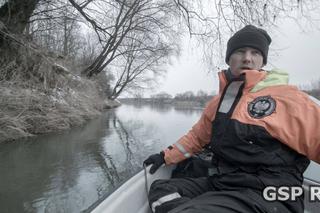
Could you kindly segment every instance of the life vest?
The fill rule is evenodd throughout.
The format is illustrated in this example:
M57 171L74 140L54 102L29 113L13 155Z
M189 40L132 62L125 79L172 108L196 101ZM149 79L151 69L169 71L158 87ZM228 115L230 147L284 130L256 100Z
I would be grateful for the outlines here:
M254 145L259 145L268 150L273 145L268 143L270 138L288 147L293 151L305 156L314 161L320 163L320 133L319 129L320 123L320 107L304 93L300 91L294 86L287 85L288 78L287 74L277 71L272 71L268 72L264 71L247 70L243 72L242 79L237 79L231 82L227 82L224 72L219 72L220 86L219 94L213 97L204 110L199 120L186 135L182 137L174 144L165 150L165 160L167 164L176 163L181 161L201 151L203 147L211 142L214 147L214 140L223 140L218 136L224 132L219 126L221 121L226 119L222 117L228 117L228 121L232 121L232 124L239 123L235 128L239 128L244 127L252 129L260 134L268 134L269 140L262 142L266 136L258 138L259 140L253 141L246 129L237 129L236 134L242 137L246 136L247 143ZM239 151L238 154L247 150L241 150L242 144L238 147L231 143L234 148ZM221 147L217 147L217 154L222 151ZM221 125L229 126L224 121ZM238 161L238 159L229 159L231 160ZM220 128L220 130L214 128ZM252 132L250 134L256 134Z
M221 171L212 177L214 182L223 189L231 189L235 187L249 187L254 189L261 190L266 186L301 185L303 180L303 173L309 164L309 159L320 163L320 107L310 99L308 95L300 91L294 86L287 85L288 74L274 70L269 72L252 70L245 70L238 78L228 82L223 71L219 73L220 87L219 93L207 105L200 119L185 136L179 139L177 143L165 150L165 158L166 164L177 163L201 151L204 146L209 145L214 154L212 163ZM303 200L293 203L288 202L289 209L301 208Z

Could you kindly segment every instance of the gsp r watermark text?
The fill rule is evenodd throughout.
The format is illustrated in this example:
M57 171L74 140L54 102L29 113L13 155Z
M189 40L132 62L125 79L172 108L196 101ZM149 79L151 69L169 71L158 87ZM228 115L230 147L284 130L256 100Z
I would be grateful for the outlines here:
M303 187L299 186L282 186L278 187L274 186L267 186L263 191L263 198L268 201L288 201L288 200L292 201L296 201L299 197L303 195L303 193L308 193L308 196L306 195L309 199L310 202L320 202L320 186L308 186L308 190L304 191Z

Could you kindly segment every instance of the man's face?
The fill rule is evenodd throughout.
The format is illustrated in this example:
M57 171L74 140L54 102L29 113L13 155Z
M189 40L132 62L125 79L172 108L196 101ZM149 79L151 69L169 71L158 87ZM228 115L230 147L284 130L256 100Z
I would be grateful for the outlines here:
M240 48L233 52L229 59L229 64L231 71L234 76L239 76L242 71L247 69L252 70L259 70L264 66L263 61L263 57L260 51L250 47L243 47L245 48Z

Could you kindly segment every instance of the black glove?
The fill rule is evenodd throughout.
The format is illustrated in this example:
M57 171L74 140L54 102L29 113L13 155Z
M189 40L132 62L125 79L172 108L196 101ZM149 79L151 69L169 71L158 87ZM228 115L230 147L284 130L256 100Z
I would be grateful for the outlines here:
M151 168L150 169L150 174L154 174L161 165L165 163L164 157L164 153L163 151L158 154L154 154L148 157L143 163L146 165L148 165L153 164Z

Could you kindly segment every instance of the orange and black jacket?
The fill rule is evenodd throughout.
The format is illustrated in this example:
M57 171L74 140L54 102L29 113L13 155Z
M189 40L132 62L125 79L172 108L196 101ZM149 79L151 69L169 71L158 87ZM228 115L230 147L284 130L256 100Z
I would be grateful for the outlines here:
M306 94L300 91L294 86L289 86L287 74L276 70L270 71L245 70L238 78L228 82L224 71L219 73L220 86L219 93L207 105L199 121L194 125L190 131L171 146L164 150L166 164L177 163L201 151L205 145L209 145L214 155L213 162L224 174L224 170L227 174L215 176L220 185L228 186L242 186L261 189L269 185L278 186L287 185L301 185L303 180L302 174L310 163L309 159L320 163L320 106Z

